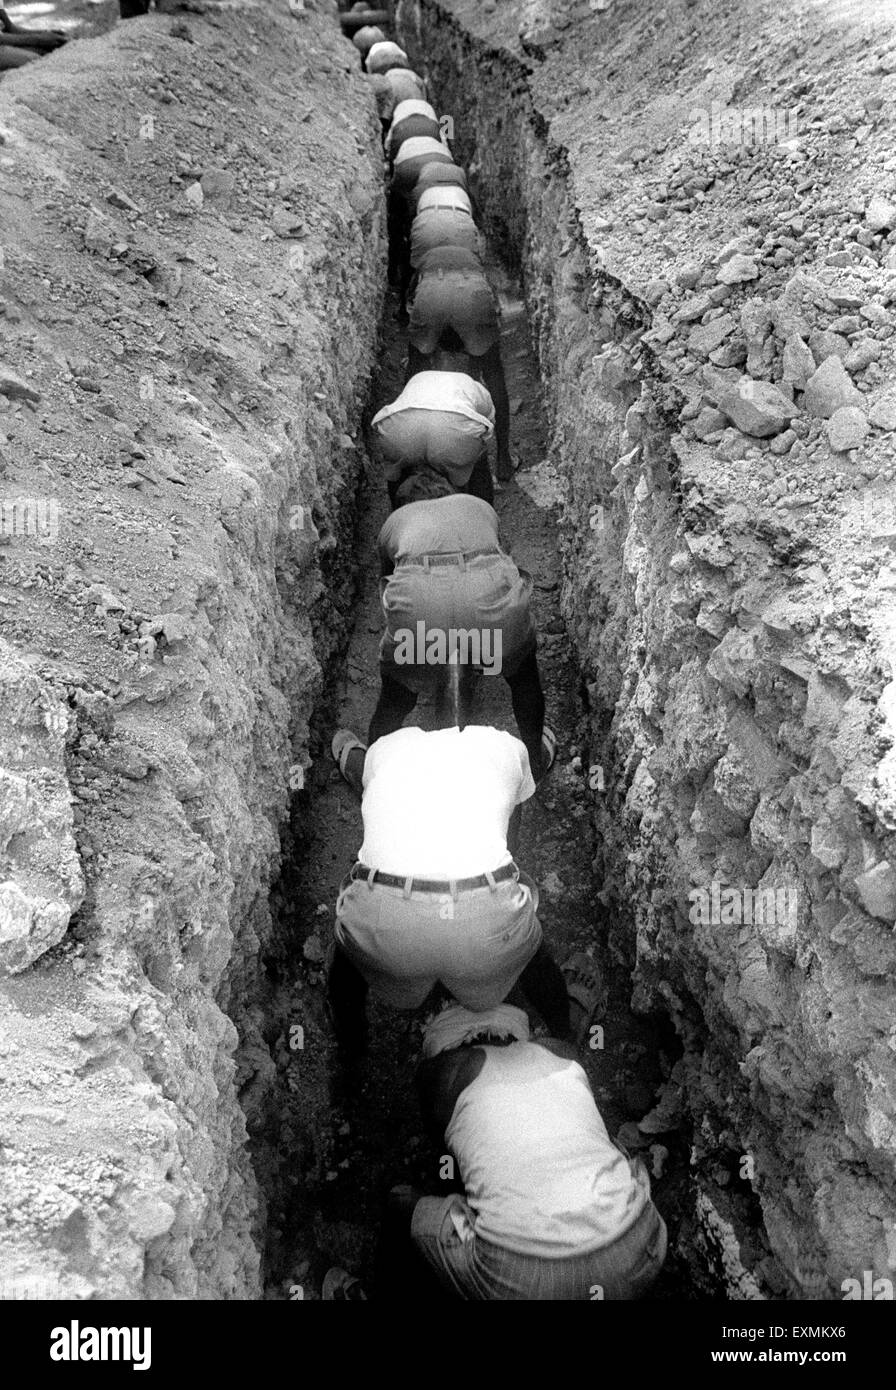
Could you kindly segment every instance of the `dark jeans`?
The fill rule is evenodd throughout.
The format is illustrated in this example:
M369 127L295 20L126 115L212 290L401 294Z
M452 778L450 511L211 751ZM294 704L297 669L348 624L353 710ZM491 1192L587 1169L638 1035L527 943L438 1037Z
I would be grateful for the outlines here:
M347 1051L359 1053L366 1047L367 1030L365 1008L368 986L363 977L348 957L337 944L328 977L327 990L331 1013L338 1042ZM539 1013L553 1036L564 1039L570 1038L569 1000L565 978L544 941L517 981L527 999Z
M535 650L524 661L512 677L506 677L510 690L513 709L521 739L527 749L533 774L537 778L542 762L542 735L544 726L545 704L536 655ZM400 729L404 720L415 707L417 695L383 673L380 696L369 727L368 746L372 745L376 740ZM461 728L467 721L464 714L465 688L469 683L461 676ZM476 679L467 671L468 678Z

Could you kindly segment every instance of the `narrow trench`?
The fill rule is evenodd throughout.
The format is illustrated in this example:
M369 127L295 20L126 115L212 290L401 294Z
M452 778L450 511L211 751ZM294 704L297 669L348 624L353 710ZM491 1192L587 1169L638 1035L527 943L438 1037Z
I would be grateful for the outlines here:
M404 1180L436 1194L440 1189L440 1158L425 1138L411 1079L420 1041L420 1015L399 1015L371 1001L371 1052L355 1076L346 1079L336 1068L335 1050L324 1007L325 969L339 882L357 854L361 837L360 807L329 759L331 733L343 724L365 734L378 690L377 650L381 626L376 538L389 509L384 480L368 454L360 491L354 556L356 589L354 624L341 668L331 683L314 729L315 763L307 787L295 799L290 850L271 904L278 930L270 960L266 1035L280 1072L262 1131L255 1134L256 1163L267 1204L265 1267L268 1298L317 1298L326 1268L338 1263L370 1282L383 1201L391 1185ZM591 797L588 774L586 697L561 614L556 484L547 452L547 425L520 287L492 253L486 267L501 303L502 349L512 413L512 437L519 472L495 499L504 538L516 561L534 576L540 659L550 722L559 737L558 760L550 776L524 811L519 861L540 883L542 926L558 960L583 947L600 959L610 987L601 1043L584 1058L609 1133L647 1113L681 1050L666 1016L637 1016L631 1012L631 981L627 965L609 955L607 915L595 876ZM654 1196L670 1230L670 1255L652 1298L695 1297L693 1268L679 1252L693 1208L685 1136L680 1132L643 1154L654 1171ZM389 292L384 307L379 364L365 419L401 392L406 368L406 339L395 320L396 297ZM474 718L515 732L507 685L481 679ZM432 708L421 700L414 717L430 728Z

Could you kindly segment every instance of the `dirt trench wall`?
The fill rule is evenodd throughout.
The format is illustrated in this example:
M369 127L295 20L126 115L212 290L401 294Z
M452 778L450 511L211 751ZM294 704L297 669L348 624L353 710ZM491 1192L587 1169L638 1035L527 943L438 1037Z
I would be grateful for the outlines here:
M330 6L240 3L193 16L147 16L3 79L0 89L0 489L4 503L0 556L0 1297L106 1298L259 1297L260 1202L247 1151L247 1128L277 1104L254 986L271 923L266 894L279 866L279 828L309 763L308 722L348 618L355 490L362 458L352 444L376 344L384 270L384 219L378 125L367 85Z
M579 651L590 714L600 893L615 915L614 947L633 967L633 1007L669 1011L686 1049L664 1101L670 1122L691 1125L700 1235L693 1254L737 1297L843 1298L844 1279L892 1278L896 1255L896 1033L893 1004L896 902L892 730L892 430L895 426L892 350L896 208L869 216L870 199L893 188L894 50L891 20L859 33L846 22L828 31L816 7L751 5L615 3L607 14L586 5L402 0L401 32L430 80L440 114L453 116L456 156L469 166L494 244L520 265L544 374L564 511L562 538L567 623ZM717 102L794 108L803 124L802 142L743 152L699 137ZM834 452L828 424L807 406L806 376L829 357L845 363L850 401L871 424L859 446ZM791 432L752 433L737 400L743 378L780 387L798 408ZM775 889L774 910L754 911L744 890Z

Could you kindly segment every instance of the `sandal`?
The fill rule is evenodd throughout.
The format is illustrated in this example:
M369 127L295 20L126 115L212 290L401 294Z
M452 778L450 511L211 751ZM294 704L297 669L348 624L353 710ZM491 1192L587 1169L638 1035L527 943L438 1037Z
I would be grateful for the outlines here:
M322 1287L322 1301L367 1301L367 1297L359 1280L340 1267L332 1267L325 1275Z
M346 773L346 765L349 754L356 748L366 753L368 747L359 740L351 730L342 727L334 734L331 745L331 752L343 778L352 785Z
M599 968L593 959L583 951L577 951L560 968L566 980L569 999L578 1006L582 1013L580 1024L576 1029L577 1039L580 1045L585 1042L593 1019L606 1008L607 989Z

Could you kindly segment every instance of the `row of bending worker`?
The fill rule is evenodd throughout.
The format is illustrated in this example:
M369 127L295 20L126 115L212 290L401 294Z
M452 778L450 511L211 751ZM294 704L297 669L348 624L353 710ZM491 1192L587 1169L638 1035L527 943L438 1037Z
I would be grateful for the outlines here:
M652 1201L645 1166L611 1141L578 1056L604 992L596 962L580 951L560 969L538 922L538 886L516 863L521 808L553 766L558 740L547 726L530 603L532 580L502 548L488 453L489 440L497 434L497 473L502 480L512 473L497 307L481 261L482 244L465 176L445 144L422 78L411 71L407 55L377 29L361 28L353 39L377 91L389 175L390 268L409 324L406 388L372 422L393 508L378 537L385 627L380 647L380 693L365 743L347 728L335 733L332 755L360 801L364 840L339 892L327 997L342 1068L356 1072L368 1048L367 994L400 1011L429 1009L416 1081L425 1120L438 1152L451 1155L459 1175L446 1197L395 1186L389 1196L377 1262L376 1297L445 1296L471 1300L631 1300L651 1287L666 1257L666 1228ZM483 672L504 676L520 736L468 721L474 683ZM359 1280L336 1268L324 1280L325 1299L367 1299ZM422 693L435 697L435 730L402 726ZM479 651L460 651L449 634L480 635Z

